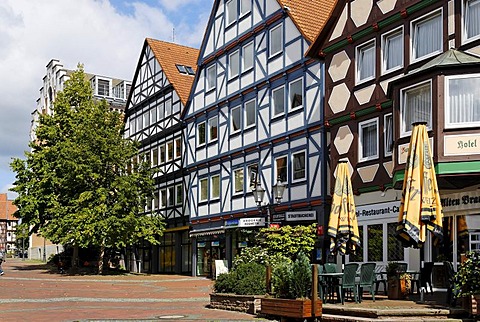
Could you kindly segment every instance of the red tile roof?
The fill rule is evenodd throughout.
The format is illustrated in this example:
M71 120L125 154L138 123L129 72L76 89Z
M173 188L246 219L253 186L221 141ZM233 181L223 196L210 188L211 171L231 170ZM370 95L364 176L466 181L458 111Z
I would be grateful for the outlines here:
M333 9L336 2L335 0L277 0L281 6L289 8L288 13L304 36L310 43L314 41L317 35L325 25Z
M178 71L176 64L192 67L195 72L197 68L196 64L199 53L198 49L167 42L148 38L145 40L151 48L153 52L164 72L168 80L173 86L177 92L184 106L185 106L189 96L194 79L194 76L183 74Z
M12 200L7 200L7 194L0 194L0 220L16 220L18 219L12 215L17 211L18 208L14 205Z

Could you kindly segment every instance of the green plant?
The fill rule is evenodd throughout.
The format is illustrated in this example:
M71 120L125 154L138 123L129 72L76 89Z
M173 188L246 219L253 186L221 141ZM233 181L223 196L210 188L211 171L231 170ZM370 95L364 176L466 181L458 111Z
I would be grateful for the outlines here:
M480 294L480 252L471 251L466 254L466 258L464 262L460 265L457 272L454 277L454 293L459 297L463 296L478 295Z
M266 287L265 283L266 277L266 269L264 265L252 262L253 263L244 263L237 266L233 270L228 273L219 275L214 284L214 291L218 293L232 293L240 295L262 295L266 293Z
M399 266L397 262L388 262L386 268L386 273L387 277L393 277L397 276L398 272Z
M308 257L304 253L300 252L298 255L296 260L292 263L286 262L278 264L273 270L272 275L272 290L275 297L296 299L297 298L305 298L309 295L311 288L312 275L311 268Z

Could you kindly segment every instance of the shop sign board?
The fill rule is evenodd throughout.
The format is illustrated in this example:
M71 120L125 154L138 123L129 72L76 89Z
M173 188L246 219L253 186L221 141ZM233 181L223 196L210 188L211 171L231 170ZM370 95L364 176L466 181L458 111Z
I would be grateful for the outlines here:
M456 193L446 194L442 194L440 190L441 201L444 212L476 209L480 208L480 190L477 189L477 191L472 191Z
M316 211L297 211L293 212L286 212L285 216L285 220L288 221L309 221L316 220Z
M398 148L398 164L405 164L407 159L409 147L409 143L404 143L406 144L399 145ZM433 154L434 145L433 144L433 138L430 138L429 141L432 154Z
M378 219L387 218L398 217L400 206L400 201L395 201L397 202L392 202L372 204L360 206L356 206L356 213L358 220Z
M238 227L264 227L265 225L265 218L261 217L255 217L251 218L240 218L239 221Z
M280 222L285 220L285 214L283 213L277 214L279 213L276 213L272 215L272 221L276 222Z
M447 156L463 155L480 154L480 134L470 134L466 135L449 135L444 137L445 142L444 143L444 155Z
M225 228L235 228L239 226L239 219L227 219L229 220L225 220L224 224Z

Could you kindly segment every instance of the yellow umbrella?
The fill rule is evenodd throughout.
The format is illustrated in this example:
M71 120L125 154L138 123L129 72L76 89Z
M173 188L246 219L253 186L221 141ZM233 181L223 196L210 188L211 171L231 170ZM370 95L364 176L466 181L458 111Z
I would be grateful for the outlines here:
M443 237L442 223L443 215L442 209L429 141L428 135L425 124L415 124L412 130L412 134L405 169L405 174L402 192L402 198L398 220L397 233L398 238L403 242L405 246L412 246L416 248L423 246L426 236L426 231L431 231L435 237L441 240Z
M328 234L331 238L330 251L335 254L338 251L341 255L350 254L355 254L356 250L360 245L360 242L353 193L348 167L346 162L339 162L337 169L337 174L329 221L328 228Z

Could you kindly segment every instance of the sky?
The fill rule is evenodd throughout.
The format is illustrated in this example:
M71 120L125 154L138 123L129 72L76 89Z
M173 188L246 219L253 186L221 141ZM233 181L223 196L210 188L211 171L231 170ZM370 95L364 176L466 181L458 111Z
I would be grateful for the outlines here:
M43 77L46 73L46 66L51 59L58 59L66 69L75 69L78 63L82 63L86 72L121 79L132 80L145 38L152 38L176 43L197 48L201 45L207 23L214 0L0 0L0 7L0 185L0 193L7 193L10 199L15 198L16 194L8 191L15 179L15 173L9 168L13 157L25 159L24 153L28 148L31 114L35 109Z

